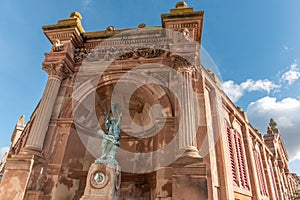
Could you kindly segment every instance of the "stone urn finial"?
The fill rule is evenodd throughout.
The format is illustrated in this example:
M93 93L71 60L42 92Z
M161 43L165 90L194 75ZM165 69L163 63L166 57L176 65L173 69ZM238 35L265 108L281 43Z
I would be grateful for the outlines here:
M175 7L179 9L182 8L187 8L188 6L186 2L182 1L180 2L178 2Z
M76 18L80 20L81 22L82 18L82 17L80 13L78 12L72 12L70 16L70 18Z

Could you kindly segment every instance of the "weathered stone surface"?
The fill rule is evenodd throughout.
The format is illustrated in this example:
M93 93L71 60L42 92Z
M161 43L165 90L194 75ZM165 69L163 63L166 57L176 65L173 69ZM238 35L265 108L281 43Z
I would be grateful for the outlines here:
M92 164L101 153L98 141L93 131L102 120L110 105L114 88L120 79L127 73L141 65L148 65L149 71L141 71L121 83L127 86L139 86L124 103L128 104L129 115L123 117L120 145L120 149L132 156L125 156L119 151L117 158L120 165L135 169L142 169L157 164L157 168L141 173L121 172L120 200L162 200L243 199L290 199L297 185L295 180L289 175L288 157L276 124L272 123L268 134L263 136L250 125L244 112L237 108L221 90L217 77L210 71L200 65L199 45L202 37L203 11L198 12L187 6L184 2L180 2L167 14L162 14L162 27L148 27L141 25L135 29L130 29L136 34L131 36L124 33L129 29L117 30L111 25L104 31L85 32L81 24L81 15L76 12L71 14L70 18L61 20L56 24L43 27L45 34L52 44L52 48L45 56L43 67L49 75L49 84L40 102L23 131L13 135L12 144L4 170L4 175L0 184L0 200L18 199L68 200L91 199L110 199L115 198L115 182L120 176L115 169ZM91 181L93 170L100 170L107 179L102 184L103 188L96 188ZM167 38L162 28L182 32L181 37ZM172 141L176 141L171 151L163 151L160 157L150 154L168 146ZM81 108L79 101L90 96L95 89L95 95L91 97L96 105L84 104ZM241 149L230 148L228 138L232 137L233 148L237 146L235 135L240 135ZM179 149L187 144L191 145L180 158L175 157ZM255 149L258 153L263 170L259 173L256 166ZM180 73L189 83L181 84L175 77ZM80 75L81 65L85 61L92 61L85 68L86 72ZM261 192L261 180L265 180L267 196ZM170 90L170 86L181 90L181 95L177 96ZM105 69L97 63L105 61L113 62ZM160 84L143 84L150 77ZM79 99L74 100L73 96L75 88L79 88ZM162 166L161 165L169 157L178 159ZM163 65L171 67L175 73L161 69ZM184 112L180 111L179 100L184 100ZM161 109L150 112L153 105L161 105ZM131 121L142 127L138 130L131 127ZM192 93L186 93L186 86L192 85ZM76 108L82 113L79 117L73 115ZM190 94L195 94L196 102L190 101ZM79 121L88 127L80 127L75 124ZM159 114L151 123L151 114ZM138 159L140 155L148 154L142 161ZM191 128L193 124L197 127L195 135ZM98 71L105 70L99 80ZM184 59L177 54L172 51L184 54ZM190 44L192 40L198 41L197 45ZM126 92L120 99L130 96ZM153 68L152 63L159 64L157 68ZM256 174L262 174L262 179L257 178ZM84 128L83 136L78 133ZM228 124L228 129L224 126L225 120ZM243 158L243 165L237 162ZM94 120L92 110L96 112ZM118 37L107 41L112 36ZM183 128L178 127L182 121ZM235 133L228 137L227 133ZM100 43L105 48L99 48ZM96 146L91 150L89 146ZM195 113L197 107L199 112Z
M121 174L120 167L115 165L104 163L93 163L90 168L87 178L87 180L84 195L81 199L82 200L91 200L95 199L104 200L117 200L120 198L120 194Z

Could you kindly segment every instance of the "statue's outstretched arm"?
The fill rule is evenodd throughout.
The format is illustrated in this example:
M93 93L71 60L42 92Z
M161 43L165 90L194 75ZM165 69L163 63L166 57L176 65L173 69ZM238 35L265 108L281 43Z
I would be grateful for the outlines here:
M106 113L105 120L105 125L106 129L109 129L110 125L110 121L108 120L109 116L111 113L111 111L112 113L111 108L107 114Z
M120 126L121 118L122 117L122 113L120 112L118 116L118 120L117 125Z

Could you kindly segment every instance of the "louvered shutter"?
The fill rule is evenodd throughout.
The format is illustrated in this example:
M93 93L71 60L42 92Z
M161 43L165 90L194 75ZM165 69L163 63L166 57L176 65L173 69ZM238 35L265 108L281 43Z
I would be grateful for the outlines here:
M246 171L245 160L243 151L241 138L237 131L234 131L234 134L236 150L237 157L239 170L240 180L241 186L246 189L249 189L249 186Z
M233 148L233 143L231 135L231 131L229 126L227 122L225 121L226 132L228 144L228 148L230 156L230 160L232 175L234 184L237 185L238 182L237 177L235 164Z
M265 181L263 173L263 169L260 157L260 152L259 154L258 150L255 150L255 158L258 174L258 176L260 184L261 194L266 196L267 194Z

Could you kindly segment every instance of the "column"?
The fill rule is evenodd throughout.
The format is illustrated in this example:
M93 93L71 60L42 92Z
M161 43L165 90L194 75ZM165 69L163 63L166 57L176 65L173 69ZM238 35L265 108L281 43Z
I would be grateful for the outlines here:
M183 57L179 56L172 56L172 66L177 70L178 74L179 97L180 105L179 109L181 118L180 119L179 136L180 137L179 142L179 148L185 148L189 146L196 146L195 141L196 132L195 117L195 111L194 107L195 99L193 99L193 93L192 95L193 90L192 85L192 76L194 72L194 67L187 61Z
M36 115L30 132L26 143L24 151L27 152L35 151L36 152L41 152L43 147L44 140L47 132L49 123L55 103L61 83L63 79L69 75L71 71L65 66L64 62L56 62L52 63L43 63L43 68L48 74L48 81L41 100L38 106Z

